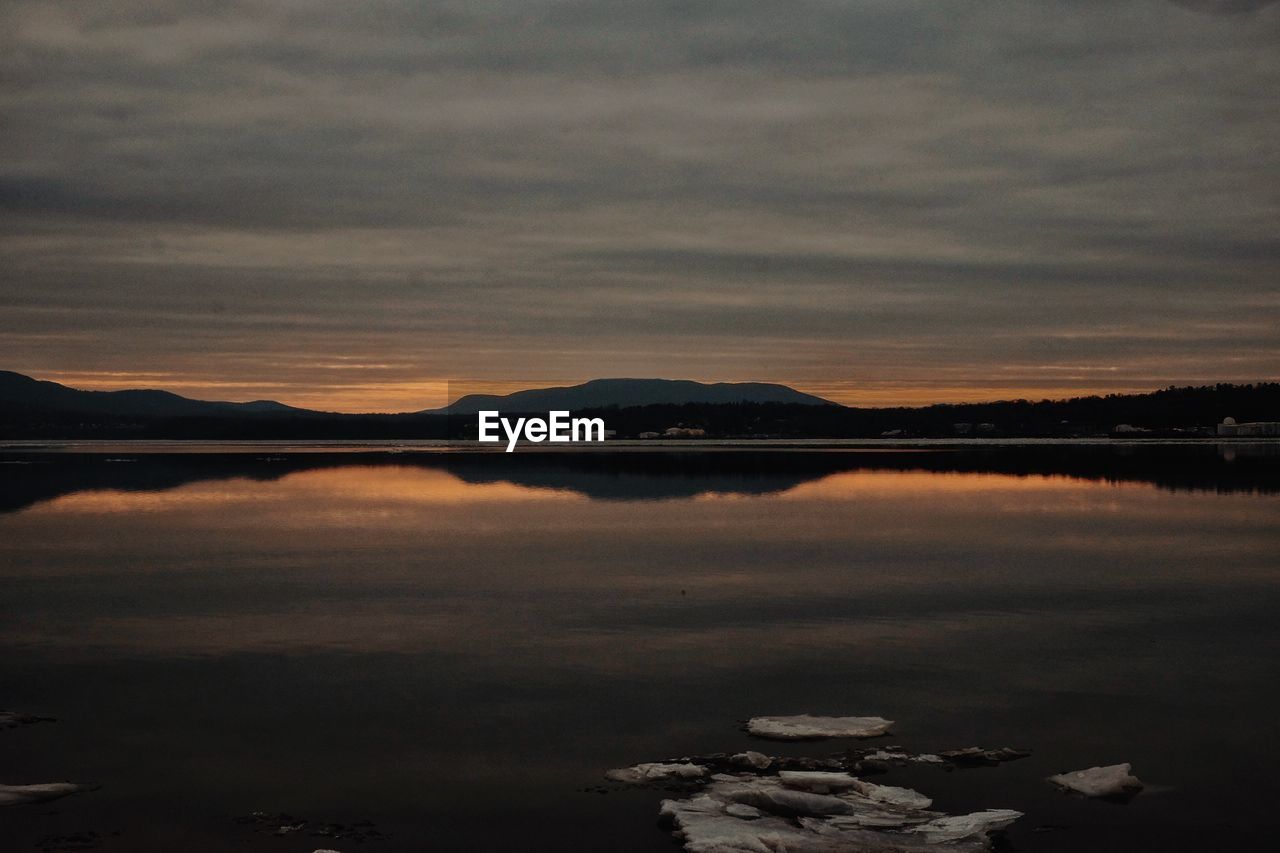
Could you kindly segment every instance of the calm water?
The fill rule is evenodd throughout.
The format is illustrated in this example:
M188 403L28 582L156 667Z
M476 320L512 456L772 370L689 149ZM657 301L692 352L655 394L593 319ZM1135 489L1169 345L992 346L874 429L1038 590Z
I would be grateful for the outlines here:
M1012 848L1026 851L1259 849L1269 843L1277 796L1277 665L1280 636L1280 474L1274 449L1207 446L1149 449L1070 448L992 451L564 454L110 453L3 453L0 472L0 706L60 718L0 734L0 782L93 781L102 789L44 805L0 809L0 850L35 850L37 838L91 829L108 835L98 850L159 851L463 850L672 851L655 822L659 791L588 792L607 768L692 753L755 748L776 754L826 754L841 744L777 745L749 739L736 724L757 713L877 714L899 721L890 742L923 751L975 745L1028 747L1033 757L993 769L893 771L887 781L919 787L947 811L1006 806L1028 813L1008 833ZM1125 806L1064 797L1041 780L1052 772L1129 760L1149 789ZM358 844L297 836L269 838L233 820L258 809L320 821L372 820L391 840Z

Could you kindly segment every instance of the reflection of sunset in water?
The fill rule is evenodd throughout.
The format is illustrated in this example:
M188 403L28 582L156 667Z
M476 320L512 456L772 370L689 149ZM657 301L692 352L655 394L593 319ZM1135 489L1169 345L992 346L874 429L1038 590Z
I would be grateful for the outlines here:
M728 608L754 598L816 600L987 588L1052 597L1084 588L1126 590L1152 583L1177 586L1204 582L1207 564L1218 578L1254 583L1270 578L1271 529L1277 498L1247 495L1179 494L1137 483L1121 486L1064 477L864 470L824 475L774 492L747 495L721 491L663 500L594 500L575 490L577 474L563 473L553 486L469 481L441 468L405 465L347 465L288 473L278 479L209 479L158 491L89 490L62 495L0 519L9 577L82 578L92 586L117 576L163 578L165 583L236 588L240 583L302 585L298 600L263 598L261 614L226 611L214 596L195 614L89 612L73 624L19 616L10 636L66 648L131 645L150 654L184 645L211 652L263 647L446 648L457 635L522 636L534 646L551 641L532 628L548 616L539 610L566 596L578 607L670 606L673 589Z
M340 499L369 502L386 506L573 499L579 496L563 490L535 489L504 482L469 484L444 471L428 468L389 466L346 466L285 475L278 480L264 481L241 478L191 484L160 492L101 490L79 492L58 497L41 507L42 512L93 514L192 510L236 504L289 504L297 506Z
M1074 491L1096 488L1096 484L1064 476L1018 476L996 473L907 471L854 471L829 475L816 481L801 484L788 491L787 497L805 500L828 500L876 495L880 496L937 493L1011 492L1021 494Z

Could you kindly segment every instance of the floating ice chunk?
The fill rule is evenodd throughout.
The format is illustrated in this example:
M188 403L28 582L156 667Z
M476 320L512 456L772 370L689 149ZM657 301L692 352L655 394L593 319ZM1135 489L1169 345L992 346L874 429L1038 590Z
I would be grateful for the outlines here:
M678 763L645 763L626 768L609 770L605 775L609 780L631 784L646 784L676 779L695 779L705 777L706 767L687 762Z
M734 783L714 785L707 790L710 794L726 802L746 803L767 812L783 816L825 817L850 826L882 826L899 827L928 820L942 815L924 810L931 801L913 790L871 784L851 777L841 780L824 780L819 786L829 789L833 782L845 788L843 792L825 793L788 789L788 781L780 778L759 777ZM812 784L814 780L805 778L804 782ZM847 776L847 774L826 774L833 776Z
M674 823L688 853L849 853L928 853L942 848L952 853L975 853L991 849L987 833L1003 827L1019 816L1016 812L983 812L951 819L935 812L909 808L890 808L870 801L851 790L838 796L824 796L784 789L777 778L759 777L746 782L711 784L705 792L683 800L665 800L660 813ZM792 807L797 796L805 803L843 801L842 814L798 814Z
M994 749L985 749L978 747L967 748L944 751L939 754L941 758L954 764L963 765L988 765L1021 759L1031 755L1029 751L1006 747Z
M910 827L907 831L921 835L931 844L953 843L966 840L984 838L991 832L1005 828L1022 816L1021 812L1004 809L989 809L965 815L942 817L914 827Z
M747 726L748 732L759 737L783 740L797 740L848 737L857 738L877 737L886 734L894 722L880 717L826 717L806 715L789 716L764 716L750 719Z
M63 783L47 783L27 785L0 785L0 806L20 805L44 802L81 792L95 790L97 786L65 782Z
M685 849L691 853L773 853L779 851L802 853L806 849L797 845L804 840L801 831L786 819L763 815L747 820L729 814L727 810L734 805L704 794L684 800L664 800L660 808L660 815L674 823L683 838Z
M858 783L851 789L865 797L876 802L908 809L921 810L929 808L932 804L932 800L916 791L908 788L881 785L861 780L854 780Z
M785 787L805 790L817 794L831 794L850 791L875 802L911 809L927 809L932 803L931 799L911 789L881 785L865 781L843 772L803 771L779 771L778 778Z
M848 800L835 796L785 788L775 784L746 783L721 790L725 800L746 804L771 813L786 816L823 816L847 814L855 810Z
M1089 797L1124 797L1134 795L1143 788L1143 783L1136 777L1131 774L1131 765L1127 763L1098 767L1051 776L1047 779L1054 784Z
M935 754L912 754L907 752L891 750L875 750L862 756L862 760L902 763L916 763L939 764L946 763L943 758Z
M756 751L746 751L731 756L731 761L736 764L743 766L749 766L759 769L766 769L773 763L773 759L768 756Z
M783 785L790 788L797 788L823 794L854 788L861 784L859 780L845 772L813 771L785 771L779 771L778 776Z

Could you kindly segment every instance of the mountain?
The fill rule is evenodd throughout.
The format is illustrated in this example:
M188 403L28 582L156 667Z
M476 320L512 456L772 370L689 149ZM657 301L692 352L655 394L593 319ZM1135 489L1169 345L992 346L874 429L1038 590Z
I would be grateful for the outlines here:
M778 384L704 384L687 381L636 379L595 380L578 386L527 390L504 396L468 394L446 409L402 414L338 414L294 408L270 401L238 403L193 400L160 390L84 391L0 370L0 440L101 439L320 440L338 441L464 439L475 436L475 412L492 408L509 415L563 410L601 414L619 438L633 438L679 426L702 429L708 437L806 439L920 438L1105 437L1114 431L1126 438L1215 437L1217 424L1228 415L1239 421L1280 421L1280 382L1169 388L1145 394L1119 394L1050 401L1010 400L986 403L941 404L918 408L848 408Z
M779 384L763 383L702 383L686 380L646 379L599 379L572 386L525 390L505 395L465 395L444 409L425 411L421 414L473 415L482 410L495 410L506 413L522 413L661 405L756 403L773 403L824 406L837 406L832 402Z
M192 400L166 391L154 390L89 391L75 389L50 381L42 381L11 371L0 371L0 407L7 411L53 412L132 417L169 417L227 415L311 414L307 410L299 409L274 401L264 400L243 403Z

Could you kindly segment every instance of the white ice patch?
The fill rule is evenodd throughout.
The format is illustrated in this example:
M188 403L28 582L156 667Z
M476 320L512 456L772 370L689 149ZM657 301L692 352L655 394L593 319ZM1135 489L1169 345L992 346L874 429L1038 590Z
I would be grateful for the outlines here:
M734 763L743 766L749 766L758 769L766 769L773 763L773 759L768 756L756 751L748 751L735 754L730 758Z
M826 717L806 715L772 716L756 717L749 720L747 727L749 733L759 737L783 740L797 740L831 738L865 738L881 736L888 733L893 721L878 717Z
M862 756L867 760L892 762L938 764L947 763L943 758L935 754L913 754L905 752L895 751L877 750Z
M778 777L783 785L790 788L797 788L820 794L833 794L841 792L852 792L874 802L912 809L927 809L932 803L931 799L911 789L877 784L860 779L843 772L803 771L780 771Z
M1019 812L1005 809L990 809L965 815L942 817L911 828L910 832L923 836L932 844L952 843L984 835L1005 828L1023 815Z
M1020 759L1029 756L1031 752L1005 747L994 749L986 749L978 747L969 747L961 749L951 750L941 752L939 757L946 761L957 764L996 764Z
M927 853L945 845L946 851L973 852L990 850L990 832L1001 829L1021 815L1011 811L986 811L952 818L923 808L930 801L915 791L872 784L843 773L796 772L786 779L766 777L714 781L704 792L684 800L665 800L660 814L674 822L689 853L849 853ZM842 790L836 795L789 789L788 784Z
M785 771L779 771L778 776L783 785L787 787L801 789L823 794L855 788L862 782L846 772L812 771Z
M94 790L96 786L65 782L63 783L48 783L25 785L0 785L0 806L11 806L44 802L81 792Z
M605 775L609 780L630 784L649 784L674 779L697 779L706 775L706 767L686 762L681 763L648 763L638 764L631 767L609 770Z
M1051 776L1047 779L1054 784L1089 797L1117 797L1128 796L1143 789L1143 783L1136 777L1131 774L1131 765L1127 763L1114 765L1098 767Z

